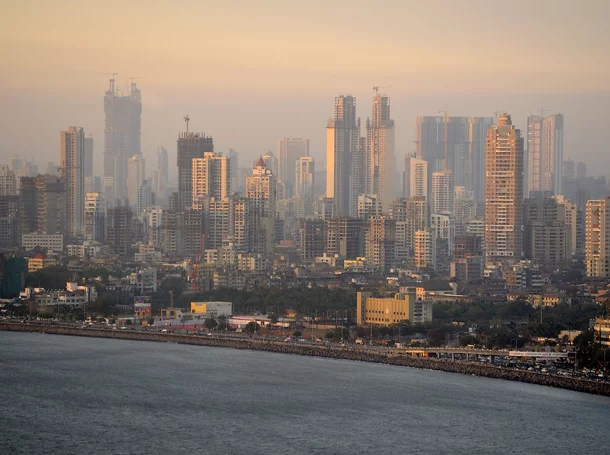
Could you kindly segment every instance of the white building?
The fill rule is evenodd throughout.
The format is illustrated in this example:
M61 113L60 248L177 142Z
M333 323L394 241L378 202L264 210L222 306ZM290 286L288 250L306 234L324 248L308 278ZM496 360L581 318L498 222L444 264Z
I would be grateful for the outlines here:
M39 247L48 250L59 251L63 251L64 245L64 236L61 234L46 234L31 233L27 234L22 234L22 247L27 251L33 250L34 248Z
M407 155L405 158L405 168L403 174L403 198L409 198L419 196L428 197L428 162L423 159L416 158L413 156Z
M436 268L436 234L433 229L427 228L429 229L420 230L416 231L415 236L414 266L418 268Z
M432 172L432 208L431 206L432 213L452 213L453 211L454 190L453 186L452 171L448 170L436 172Z

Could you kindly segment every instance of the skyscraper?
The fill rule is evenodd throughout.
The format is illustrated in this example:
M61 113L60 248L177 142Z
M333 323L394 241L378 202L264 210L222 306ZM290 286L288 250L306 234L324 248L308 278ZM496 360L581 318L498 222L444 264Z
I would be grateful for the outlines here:
M16 195L16 182L15 173L6 165L0 165L0 196L11 196Z
M408 198L418 196L428 197L428 161L409 155L405 156L405 166L403 174L403 197Z
M192 207L202 211L205 197L212 197L218 200L228 198L231 194L231 188L230 161L228 157L215 154L211 152L205 152L203 158L194 158L192 161Z
M278 141L278 170L277 179L285 184L286 190L286 199L292 197L295 193L294 189L296 184L296 165L299 158L309 156L309 139L297 138L284 138Z
M145 177L145 162L140 153L132 156L129 160L128 165L128 178L127 183L129 204L132 208L137 206L138 199L138 193L140 188L143 184Z
M360 140L360 121L356 116L356 98L349 95L345 96L335 97L334 115L333 119L329 120L327 125L326 160L326 197L334 199L336 216L355 216L357 212L357 198L360 193L364 193L364 163Z
M465 186L467 191L473 191L476 201L483 201L485 196L485 143L487 130L493 125L493 117L473 117L424 116L416 118L416 157L428 161L428 175L430 185L432 172L448 169L453 171L454 185ZM445 167L445 155L447 155L447 164Z
M533 192L537 191L550 192L555 195L562 194L563 152L563 124L564 120L562 113L545 117L532 115L528 117L528 126L527 135L528 145L527 149L528 155L528 191Z
M486 194L485 247L486 263L491 264L507 261L519 260L523 253L523 235L522 231L523 223L522 205L523 195L523 146L524 141L519 130L513 126L510 115L504 113L499 115L497 124L488 130L486 148Z
M66 131L61 131L61 176L65 183L66 197L66 234L75 237L82 235L84 221L84 201L85 195L84 174L85 136L83 128L77 127L71 127Z
M121 95L115 88L115 81L114 76L110 81L110 86L104 97L105 126L104 133L104 192L106 200L113 204L115 199L124 199L128 197L127 190L127 183L128 161L130 157L141 154L141 114L142 110L141 93L133 81L130 85L130 89L127 95Z
M266 255L274 251L275 239L274 231L275 223L276 201L277 182L275 177L270 170L266 168L263 160L261 157L253 169L253 175L246 177L246 195L248 208L247 231L247 247L250 252Z
M304 157L300 157L296 164L296 176L295 195L297 198L306 199L313 201L314 196L315 176L315 163L312 157L308 156Z
M373 100L372 118L367 120L366 158L365 167L365 181L366 193L377 195L381 204L383 214L388 212L391 204L395 198L394 179L395 168L394 139L395 134L394 127L394 122L390 117L390 99L385 95L376 94Z
M155 200L157 204L161 201L165 202L167 199L167 194L169 179L169 174L168 155L167 150L162 146L157 147L157 168L152 173L152 191L155 196Z
M85 138L84 159L84 166L83 164L84 172L84 176L85 178L89 177L93 177L93 159L94 141L93 137L90 136ZM48 172L49 174L53 174L53 172Z
M101 193L97 192L87 192L85 199L85 220L84 237L86 241L91 241L104 242L105 236L105 202Z
M588 277L610 277L610 198L607 198L599 200L589 200L586 205L585 220L585 258L586 272Z
M451 170L445 170L432 173L432 202L431 209L433 213L452 213L454 208L453 206L454 200L453 174Z
M205 154L214 152L214 144L212 138L199 133L185 132L187 133L180 133L177 143L178 186L178 205L177 209L180 211L192 207L193 185L192 187L193 177L193 159L200 158L204 158Z

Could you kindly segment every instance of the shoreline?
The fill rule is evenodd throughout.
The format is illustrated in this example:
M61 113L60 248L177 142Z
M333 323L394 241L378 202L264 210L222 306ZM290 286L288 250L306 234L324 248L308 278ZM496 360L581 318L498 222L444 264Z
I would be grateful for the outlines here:
M527 371L510 369L483 364L430 358L425 358L339 348L331 348L320 346L310 346L269 341L209 338L187 335L161 334L157 333L110 330L15 323L0 323L0 331L47 334L140 341L172 343L191 345L255 350L267 352L367 362L461 374L514 381L546 386L610 397L610 383L603 383L568 377L545 375Z

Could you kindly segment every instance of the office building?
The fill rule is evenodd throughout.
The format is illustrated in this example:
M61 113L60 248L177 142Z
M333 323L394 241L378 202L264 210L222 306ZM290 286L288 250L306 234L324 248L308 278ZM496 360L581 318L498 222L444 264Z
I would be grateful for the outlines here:
M296 177L295 196L298 198L313 201L314 197L315 177L315 163L312 157L306 156L308 157L301 157L297 160L296 167Z
M522 236L523 220L522 208L523 192L523 149L524 141L519 130L512 124L510 115L504 113L499 115L497 124L488 130L486 148L486 172L487 176L486 191L485 220L485 245L486 264L493 264L505 261L515 261L520 259L523 253L523 240Z
M413 324L421 324L432 321L432 301L417 299L417 291L415 287L406 287L406 294L397 294L392 298L373 298L370 293L364 292L357 292L357 325L380 325L384 326L396 324L408 321Z
M545 117L533 115L528 116L527 140L528 172L527 180L529 193L536 192L550 192L555 195L562 195L563 153L563 127L564 119L562 113Z
M85 137L84 129L77 127L71 127L66 131L61 131L61 176L64 181L66 196L66 234L72 237L77 237L82 235L84 224L84 200L85 196L84 175Z
M110 86L104 97L105 128L104 133L104 186L103 190L106 201L114 203L115 199L123 200L128 198L127 189L127 183L128 161L130 157L141 154L141 122L142 102L141 93L133 80L130 84L128 93L124 95L120 94L115 88L115 81L114 76L110 80Z
M367 130L365 164L365 193L377 195L384 215L389 212L390 204L394 201L395 195L394 181L396 164L395 157L395 131L394 122L390 117L390 98L386 95L381 95L377 93L373 100L372 118L367 120Z
M310 155L309 150L309 139L297 138L284 138L278 141L278 171L276 175L278 180L282 182L285 186L285 198L288 199L295 195L296 177L297 161L302 157L307 157Z
M326 129L327 136L326 147L326 197L334 200L336 216L356 216L357 210L357 198L359 194L366 193L364 186L364 158L360 138L360 121L356 116L356 98L349 95L345 96L335 97L334 114L333 119L329 120Z

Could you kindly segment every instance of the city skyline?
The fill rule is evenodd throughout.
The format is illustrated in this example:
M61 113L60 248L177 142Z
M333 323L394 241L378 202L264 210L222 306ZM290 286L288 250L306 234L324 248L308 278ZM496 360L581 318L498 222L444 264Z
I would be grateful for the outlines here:
M439 14L431 4L390 2L385 17L392 25L400 18L413 26L392 29L388 38L376 37L369 45L355 31L366 31L366 8L354 8L354 23L316 21L316 39L291 38L281 45L272 40L287 26L278 21L276 27L262 34L260 28L245 49L257 43L258 61L243 56L240 38L257 23L287 16L296 7L276 8L274 2L264 2L252 15L252 24L244 24L242 29L218 45L189 48L188 56L179 48L185 32L180 30L172 40L164 40L151 60L157 23L170 6L165 1L150 9L121 5L122 15L117 17L116 36L109 40L97 21L79 46L99 50L103 38L104 52L85 53L77 64L62 65L63 53L54 61L48 58L69 39L64 32L39 19L57 17L79 19L105 17L108 13L96 7L67 8L60 4L49 10L42 2L30 1L25 3L49 14L32 17L23 13L21 4L7 7L7 24L1 33L0 55L10 70L0 75L0 91L3 95L0 128L0 156L5 163L16 154L41 160L52 151L48 141L65 125L79 125L95 137L94 168L99 176L103 146L102 93L112 72L118 73L117 86L126 94L134 79L143 90L142 153L149 160L158 146L167 148L172 162L176 149L171 145L177 133L183 130L182 117L189 113L198 129L217 138L217 150L225 152L232 148L251 160L274 148L278 137L305 137L311 140L311 153L321 170L324 165L324 131L319 128L328 116L327 98L349 93L362 100L371 98L373 85L393 85L387 92L392 99L392 116L396 123L396 159L413 150L413 122L418 115L435 115L444 109L452 116L492 116L495 110L511 112L514 123L525 131L527 116L538 113L541 108L566 115L564 159L582 156L604 174L610 174L609 166L603 158L604 142L596 131L602 129L602 116L610 98L605 82L610 71L603 53L610 39L603 27L584 27L607 16L608 4L593 1L582 11L568 2L553 2L553 8L544 8L548 2L528 6L528 14L523 14L525 2L516 2L515 10L494 19L497 26L510 23L517 15L523 28L500 58L493 58L488 66L477 62L490 60L495 28L491 27L484 9L473 6L467 15L457 5L446 4ZM352 27L353 47L331 62L333 46L322 40ZM201 43L209 43L211 31L234 19L220 8L208 8L204 13L212 19ZM186 9L173 8L168 31L190 21L202 7L190 4ZM389 50L374 52L374 58L366 66L348 56L365 51L383 42ZM433 13L440 26L434 34L423 33L418 19ZM21 141L25 129L24 116L40 126L38 134ZM198 54L216 69L201 75L192 59ZM530 55L529 41L541 42L537 60ZM126 23L127 10L139 15L138 24ZM278 53L294 41L298 42L292 53ZM464 20L458 30L449 21L456 16ZM571 35L566 35L565 17L570 17ZM312 17L307 8L299 20ZM546 36L554 36L553 44L547 44ZM92 21L79 20L79 27ZM43 38L52 32L54 40ZM584 45L588 53L577 52ZM239 131L228 125L240 124ZM161 65L165 58L173 64Z

